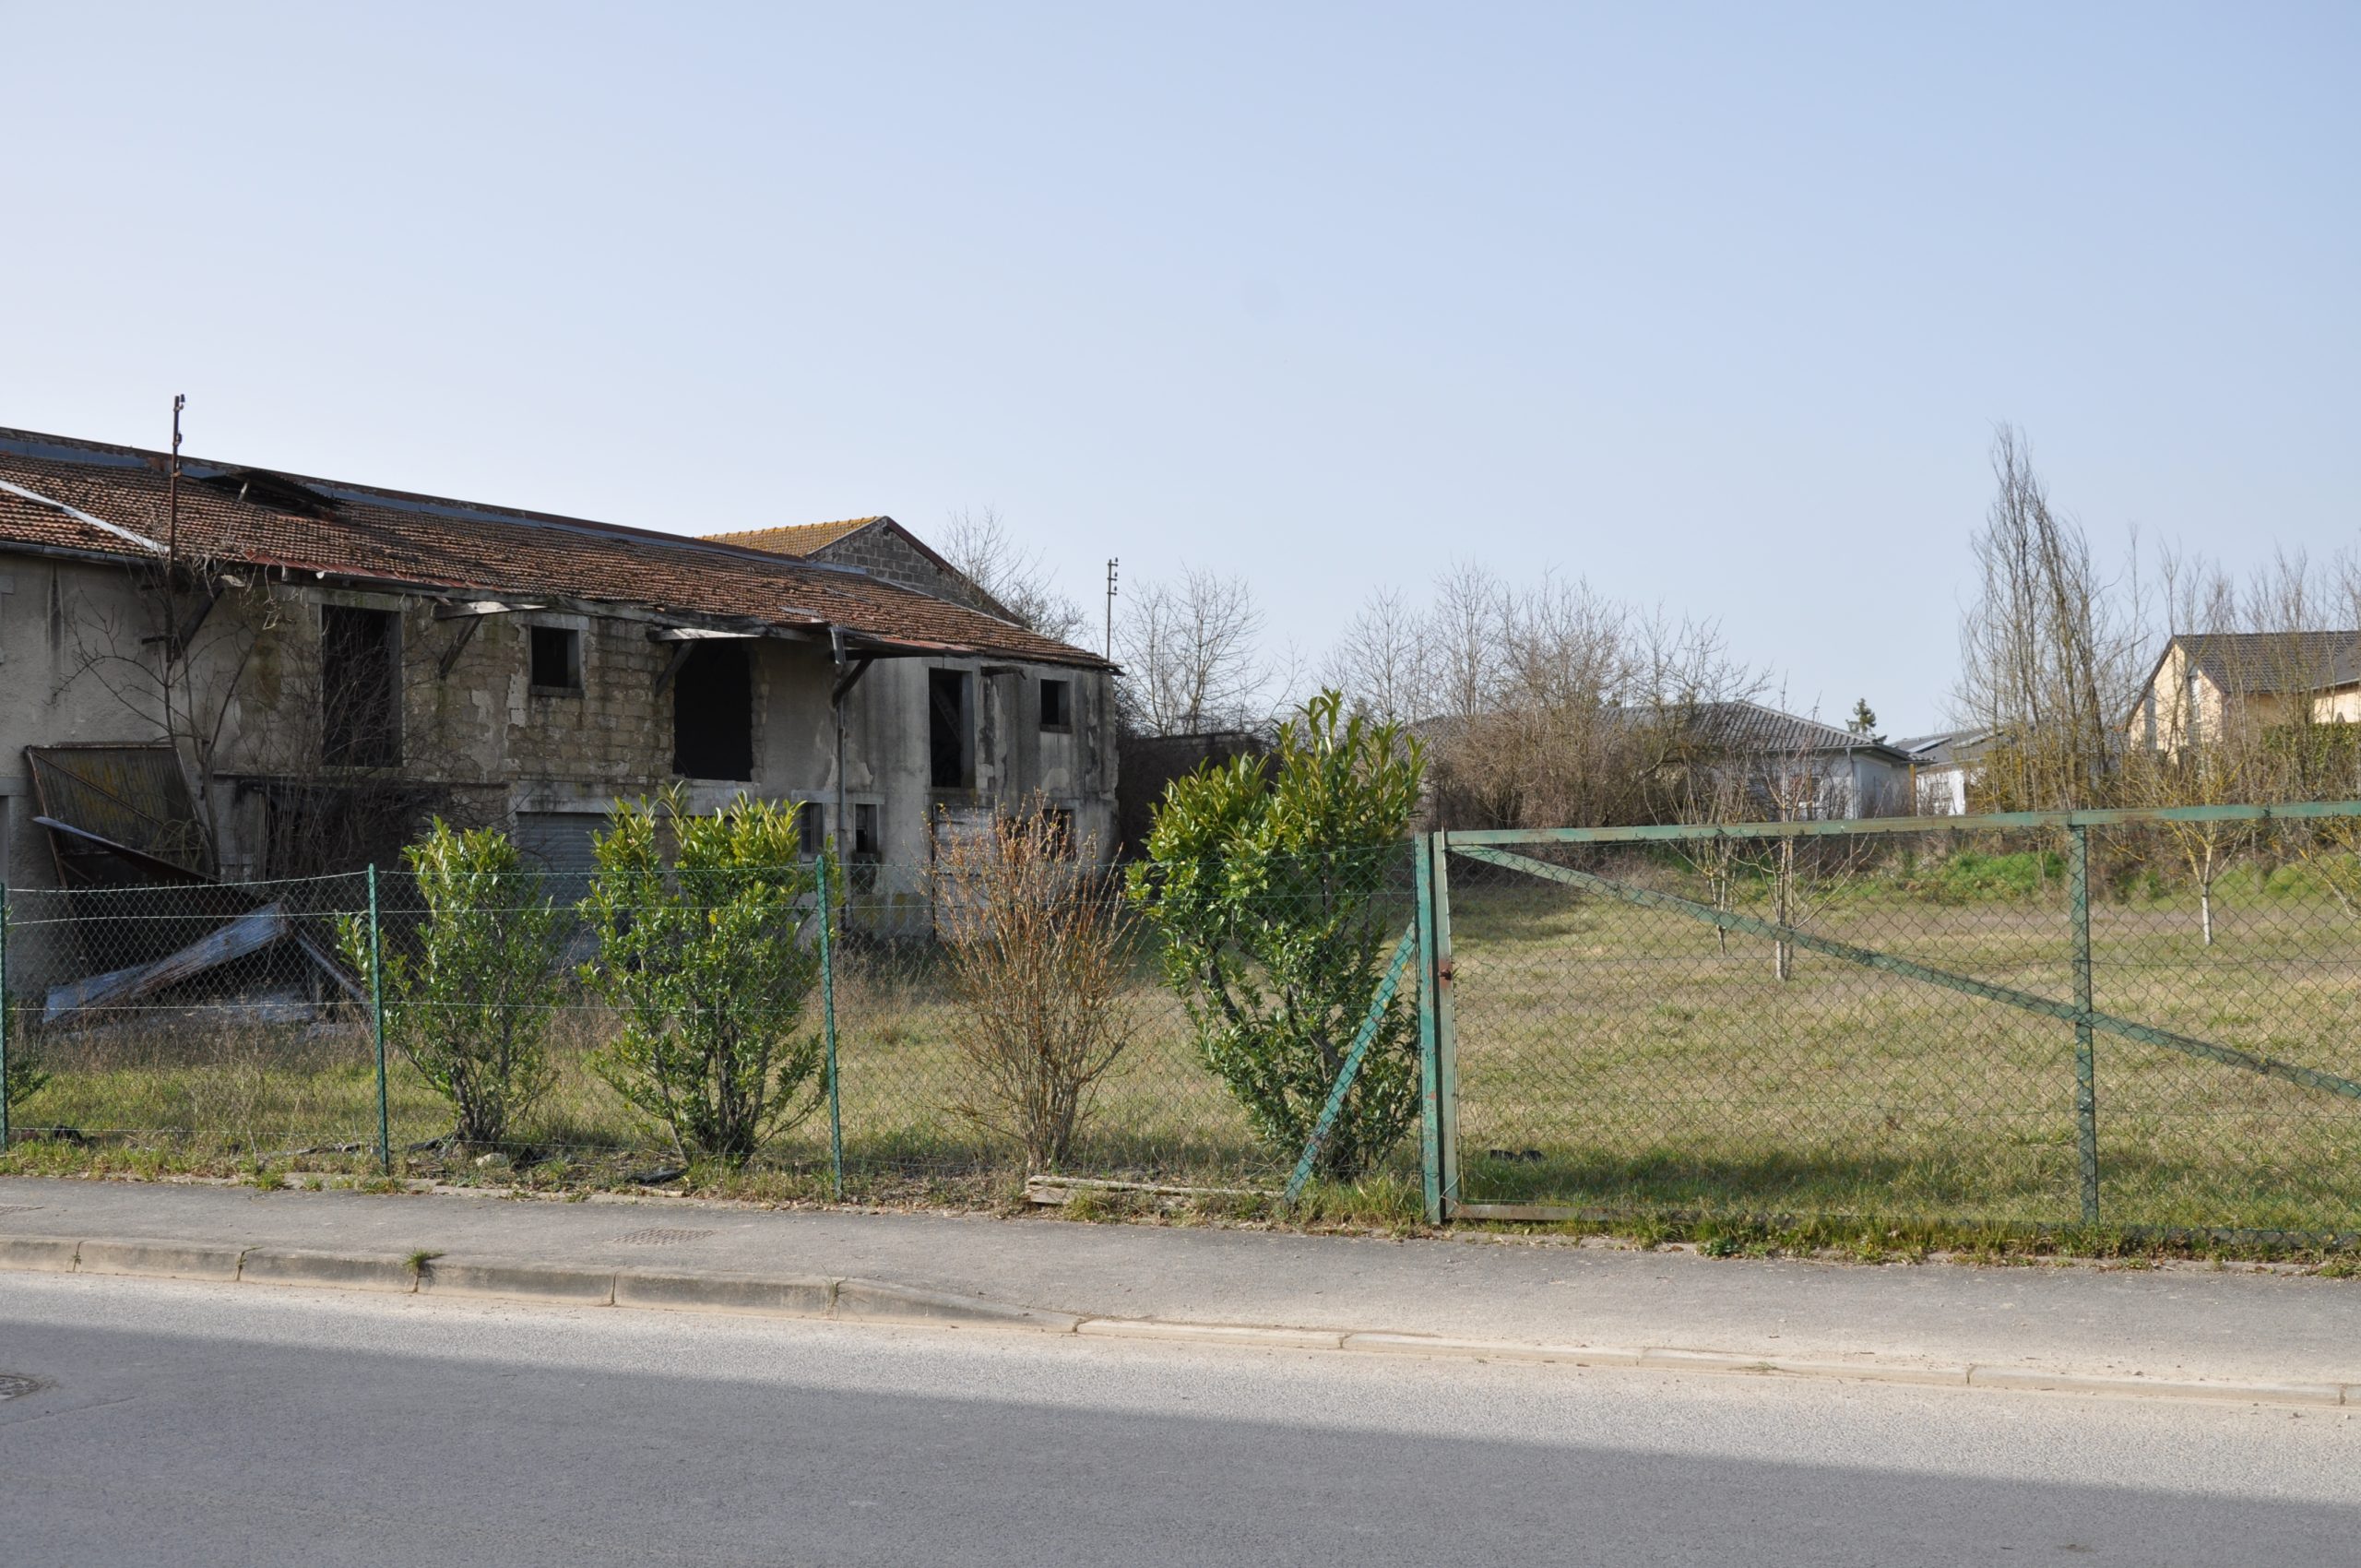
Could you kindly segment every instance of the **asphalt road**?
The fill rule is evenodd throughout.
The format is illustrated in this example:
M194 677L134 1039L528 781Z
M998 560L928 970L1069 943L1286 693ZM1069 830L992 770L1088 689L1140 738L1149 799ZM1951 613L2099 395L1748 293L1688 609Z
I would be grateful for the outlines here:
M487 1305L108 1278L0 1275L0 1369L42 1384L0 1403L0 1550L11 1564L767 1563L1921 1564L2062 1562L2341 1565L2361 1557L2361 1413L1725 1379L1300 1352L1237 1351L1001 1334Z

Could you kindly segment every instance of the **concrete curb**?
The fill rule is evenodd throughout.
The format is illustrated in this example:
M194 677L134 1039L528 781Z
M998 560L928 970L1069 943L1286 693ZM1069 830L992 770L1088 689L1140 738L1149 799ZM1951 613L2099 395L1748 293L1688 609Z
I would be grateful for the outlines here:
M1250 1348L1318 1350L1701 1373L2317 1408L2361 1408L2361 1384L2295 1379L2194 1379L1874 1358L1821 1359L1771 1357L1703 1348L1534 1344L1404 1333L1091 1317L856 1277L716 1274L445 1260L437 1254L390 1255L283 1248L205 1246L163 1240L0 1236L0 1271L73 1273L549 1302L567 1305L714 1313L792 1319L998 1328L1097 1338L1120 1338Z

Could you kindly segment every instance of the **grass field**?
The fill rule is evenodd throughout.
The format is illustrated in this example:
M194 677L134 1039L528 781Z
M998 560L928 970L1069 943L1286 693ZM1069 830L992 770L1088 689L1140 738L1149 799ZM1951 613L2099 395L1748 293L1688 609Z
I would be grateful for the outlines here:
M2075 1225L2082 1219L2073 1026L1798 949L1783 981L1767 940L1719 933L1709 925L1474 864L1455 873L1453 902L1463 1190L1468 1201L1557 1203L1596 1212L1933 1218L1968 1223ZM2100 1213L2106 1224L2344 1235L2361 1231L2361 1102L2102 1034L2095 1043ZM2331 897L2310 890L2267 891L2243 873L2216 888L2215 943L2202 944L2193 900L2170 888L2097 899L2091 911L2094 1004L2099 1010L2234 1048L2361 1079L2361 925ZM1807 885L1808 931L2063 1002L2073 996L2066 902L2060 886L1947 901L1880 875ZM1604 873L1697 898L1703 891L1664 861L1631 856ZM1760 880L1739 886L1738 911L1770 918L1770 888Z
M61 1128L72 1142L166 1154L178 1163L231 1169L255 1162L374 1165L377 1111L375 1051L364 1012L347 1006L321 1017L271 1023L241 1003L116 1010L94 1028L42 1030L19 1019L13 1039L37 1052L52 1082L16 1111L18 1138ZM847 1170L920 1178L1007 1174L1015 1168L1011 1145L961 1112L971 1098L955 1044L961 1016L936 963L911 947L884 947L844 958L836 984L842 1120ZM1072 1170L1094 1177L1216 1183L1269 1179L1279 1157L1256 1143L1234 1100L1199 1063L1182 1009L1143 965L1127 1003L1137 1024L1129 1048L1097 1090ZM577 1004L560 1011L549 1042L557 1079L494 1164L504 1170L519 1159L594 1179L678 1164L663 1133L634 1123L615 1093L590 1070L590 1055L616 1027L603 1008ZM449 1110L396 1053L386 1075L390 1136L406 1173L433 1174L487 1152L415 1148L450 1131ZM756 1164L775 1171L819 1173L828 1170L827 1111L824 1103L766 1146ZM817 1028L817 998L806 1015Z
M1799 950L1783 981L1767 942L1470 863L1453 866L1453 909L1463 1198L1560 1205L1611 1218L1777 1217L2072 1227L2082 1219L2072 1026ZM39 1048L54 1081L17 1111L18 1129L63 1126L95 1147L184 1164L374 1167L376 1064L364 1015L355 1009L274 1023L243 1008L167 1006L120 1012L94 1028L13 1032ZM2333 1237L2361 1233L2361 1102L2102 1035L2095 1044L2101 1218L2107 1224ZM2232 872L2216 889L2215 942L2201 944L2193 897L2171 880L2118 876L2092 908L2094 1002L2102 1010L2222 1044L2361 1079L2361 923L2328 892L2265 870ZM912 1182L1014 1182L1011 1147L961 1114L960 1016L932 960L909 946L854 947L836 987L848 1171ZM1920 877L1847 867L1806 880L1806 929L2061 1001L2072 995L2066 904L2053 867L2035 859L1965 865L1955 858ZM1130 1051L1101 1087L1072 1170L1086 1177L1273 1185L1292 1157L1257 1145L1230 1096L1198 1063L1184 1015L1144 964L1130 997L1139 1025ZM505 1152L421 1147L449 1129L449 1113L397 1057L388 1074L392 1140L410 1175L530 1166L545 1184L612 1182L675 1162L660 1135L632 1124L585 1058L612 1026L603 1012L581 1006L563 1014L552 1045L559 1082ZM825 1110L778 1139L758 1164L808 1190L828 1168ZM1603 872L1694 897L1703 890L1672 861L1632 855ZM1392 1193L1416 1186L1415 1136L1383 1172ZM1738 883L1737 908L1769 916L1771 887L1760 877Z

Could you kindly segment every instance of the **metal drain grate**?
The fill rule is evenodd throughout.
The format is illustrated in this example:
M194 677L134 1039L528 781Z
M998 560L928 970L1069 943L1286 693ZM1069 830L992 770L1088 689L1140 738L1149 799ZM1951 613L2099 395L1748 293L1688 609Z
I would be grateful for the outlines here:
M657 1246L674 1245L702 1240L716 1233L710 1229L647 1228L626 1233L614 1239L619 1244Z

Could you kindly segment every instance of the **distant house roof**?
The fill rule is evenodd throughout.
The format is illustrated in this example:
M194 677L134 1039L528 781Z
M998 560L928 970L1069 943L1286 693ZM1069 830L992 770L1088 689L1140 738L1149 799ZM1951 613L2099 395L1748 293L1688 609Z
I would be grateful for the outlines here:
M1897 746L1875 738L1747 701L1722 701L1664 707L1624 706L1608 712L1635 730L1647 725L1686 720L1690 734L1704 745L1733 754L1808 755L1835 753L1870 753L1896 761L1905 760ZM1449 743L1465 731L1469 721L1456 716L1437 716L1414 722L1410 728L1428 743Z
M1923 766L1940 766L1963 764L1979 756L1992 740L1992 731L1985 729L1965 729L1900 739L1890 743L1916 765Z
M1031 632L972 608L851 570L731 543L184 457L179 505L180 547L190 555L428 592L556 596L822 636L836 626L856 645L905 652L976 653L1103 668L1101 656ZM168 459L157 452L0 428L0 545L98 559L136 559L163 553Z
M2178 647L2191 665L2222 691L2246 694L2323 690L2361 682L2361 630L2321 630L2290 632L2182 634L2173 638L2156 662L2159 670L2173 647Z
M1811 754L1837 752L1869 752L1900 758L1899 748L1876 738L1748 701L1701 703L1691 709L1692 732L1709 743L1739 753Z

